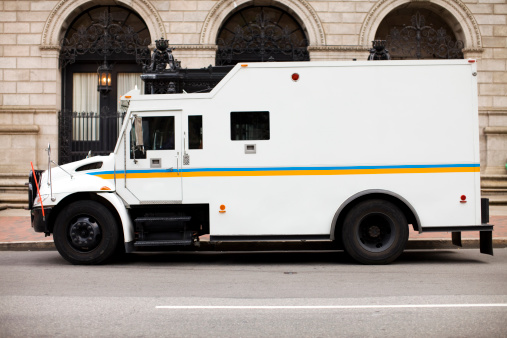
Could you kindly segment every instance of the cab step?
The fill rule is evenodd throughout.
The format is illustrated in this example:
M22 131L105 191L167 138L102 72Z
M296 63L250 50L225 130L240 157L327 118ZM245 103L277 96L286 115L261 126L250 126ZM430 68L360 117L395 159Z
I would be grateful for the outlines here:
M191 216L163 216L161 217L157 216L152 217L139 217L135 219L136 226L140 228L146 229L151 228L155 228L157 229L161 227L165 230L178 229L183 229L187 222L191 221Z
M191 216L174 215L170 216L144 216L135 218L135 226L136 240L134 244L135 247L158 246L177 246L192 245L194 231L190 227Z
M138 241L134 242L134 247L160 247L181 246L189 246L193 244L193 240L187 239L189 240L164 240L142 241Z

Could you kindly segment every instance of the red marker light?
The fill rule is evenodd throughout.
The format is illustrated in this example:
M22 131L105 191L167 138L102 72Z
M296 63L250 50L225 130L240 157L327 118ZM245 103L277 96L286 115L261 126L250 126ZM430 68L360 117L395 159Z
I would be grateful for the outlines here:
M466 199L466 195L461 195L460 199L461 198L460 204L461 203L466 203L467 202Z
M298 81L299 79L299 74L297 73L293 73L292 76L292 80L294 81Z
M474 59L468 59L468 62L470 63L474 63L477 61Z

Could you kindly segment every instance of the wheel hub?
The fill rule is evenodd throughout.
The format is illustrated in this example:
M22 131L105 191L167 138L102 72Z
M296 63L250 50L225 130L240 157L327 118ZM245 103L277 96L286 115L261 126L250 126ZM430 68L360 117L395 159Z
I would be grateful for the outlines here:
M96 247L100 243L101 233L100 228L96 221L87 217L79 217L75 223L71 224L69 229L69 233L73 246L78 249L83 250L90 250Z
M375 225L370 227L368 232L370 237L375 238L379 237L381 231L379 227Z
M379 252L390 246L394 240L392 233L394 226L391 220L385 215L381 213L370 213L361 220L359 226L357 235L361 246L365 249L372 252Z

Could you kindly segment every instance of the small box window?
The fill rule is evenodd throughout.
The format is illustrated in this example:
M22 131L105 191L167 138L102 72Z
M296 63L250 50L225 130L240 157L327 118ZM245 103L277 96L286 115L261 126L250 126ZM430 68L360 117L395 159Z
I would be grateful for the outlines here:
M203 131L202 116L196 116L188 116L188 125L189 145L189 149L203 149Z
M270 138L269 111L256 111L254 112L231 112L231 140L269 140Z

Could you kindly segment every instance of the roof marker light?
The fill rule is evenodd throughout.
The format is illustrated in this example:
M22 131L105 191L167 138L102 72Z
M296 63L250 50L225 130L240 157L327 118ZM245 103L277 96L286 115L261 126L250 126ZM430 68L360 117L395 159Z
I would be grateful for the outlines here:
M248 64L241 64L241 67L248 67Z

